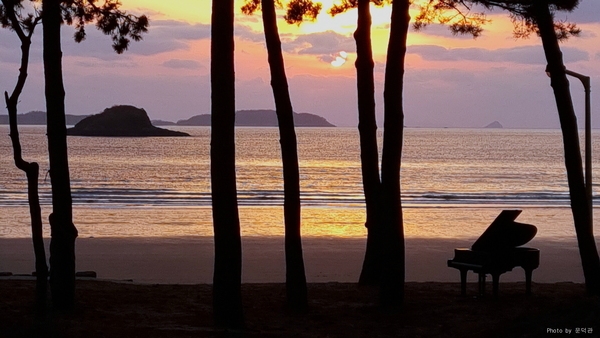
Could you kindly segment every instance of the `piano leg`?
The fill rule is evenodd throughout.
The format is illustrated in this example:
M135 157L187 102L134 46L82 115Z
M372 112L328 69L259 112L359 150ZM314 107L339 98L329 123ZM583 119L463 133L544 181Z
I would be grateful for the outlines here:
M531 295L531 291L532 273L532 269L524 268L525 272L526 282L526 295Z
M460 269L461 288L461 294L463 297L466 296L466 289L467 275L468 269Z
M483 297L485 293L486 274L484 273L479 273L479 283L478 281L479 287L479 296Z
M499 281L500 274L498 273L492 273L493 283L493 292L494 298L496 298L498 297Z

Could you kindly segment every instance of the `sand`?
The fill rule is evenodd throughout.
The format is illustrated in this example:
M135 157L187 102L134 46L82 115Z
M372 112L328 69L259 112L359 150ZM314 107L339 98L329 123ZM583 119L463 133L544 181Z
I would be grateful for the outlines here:
M96 270L99 279L120 280L129 280L140 283L184 284L212 283L213 240L209 237L167 238L78 238L76 242L77 271ZM303 242L307 280L312 283L335 282L352 283L357 281L364 254L365 240L348 238L305 238ZM459 247L470 247L473 239L439 239L407 238L406 243L406 281L429 282L456 282L460 279L458 271L447 267L445 262L453 257L453 249ZM283 238L245 237L243 241L243 283L280 283L285 281ZM576 243L572 242L541 240L535 239L527 245L541 250L540 267L533 272L533 282L548 283L569 281L579 283L583 282L583 275ZM29 274L34 270L32 244L29 239L0 239L0 272L11 272L15 274ZM518 268L501 276L501 282L515 282L524 280L523 269ZM476 276L470 272L469 281L476 281Z
M525 297L522 283L504 283L498 299L473 297L476 285L469 285L469 297L458 296L458 283L407 283L405 304L398 312L383 312L376 306L377 292L373 289L358 288L356 284L336 283L309 284L309 307L306 313L290 313L284 310L285 292L283 284L242 284L242 293L246 328L241 331L229 331L213 327L210 285L155 285L90 281L77 281L76 310L73 315L61 315L49 311L45 317L35 318L32 309L33 281L0 280L0 295L9 295L0 302L0 337L84 337L88 338L105 337L272 337L542 337L598 337L600 332L600 298L586 296L581 283L533 284L533 296ZM575 335L576 329L586 328L586 333Z
M309 311L303 314L293 314L285 311L283 238L247 237L243 239L243 297L247 328L239 333L215 328L212 321L211 290L213 251L212 239L205 237L188 238L78 238L77 243L77 266L79 271L92 270L98 273L96 280L78 280L76 314L67 316L50 313L40 319L33 315L34 284L31 277L0 277L0 337L220 337L225 336L272 337L510 337L565 336L548 330L573 330L591 327L593 332L579 335L583 337L597 337L600 332L600 299L586 297L578 253L575 243L552 241L532 241L531 246L541 249L541 265L533 274L533 296L524 295L523 271L519 268L501 276L500 297L494 300L489 294L484 298L476 297L476 283L470 283L467 297L460 297L459 272L446 266L447 259L452 258L454 247L468 247L473 241L469 239L407 239L407 279L405 306L397 313L381 312L377 306L377 289L359 288L356 284L364 252L364 239L304 238L304 250L307 276L309 283ZM30 239L0 239L0 271L28 274L34 269ZM471 273L468 280L475 282L476 276Z

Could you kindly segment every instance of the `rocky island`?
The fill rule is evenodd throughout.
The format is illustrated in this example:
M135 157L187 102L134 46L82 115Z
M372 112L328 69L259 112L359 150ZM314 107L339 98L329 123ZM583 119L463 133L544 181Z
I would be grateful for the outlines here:
M165 136L191 136L187 133L160 128L153 126L145 110L137 107L126 105L119 105L105 109L102 113L89 116L77 123L74 127L67 130L67 135L80 136L122 137L142 137Z
M502 124L499 123L501 122L496 121L492 121L494 122L490 123L483 128L499 129L503 128Z

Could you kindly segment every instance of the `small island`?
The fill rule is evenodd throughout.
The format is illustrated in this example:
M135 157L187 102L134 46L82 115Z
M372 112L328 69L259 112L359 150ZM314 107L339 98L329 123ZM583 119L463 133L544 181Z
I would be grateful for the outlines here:
M187 133L160 128L153 126L145 110L143 109L128 105L119 105L105 109L102 113L89 116L77 123L74 127L67 130L67 135L78 136L122 137L155 137L157 136L168 137L191 136Z
M499 123L501 122L496 121L492 121L494 122L490 123L483 128L494 129L501 129L503 128L502 124Z

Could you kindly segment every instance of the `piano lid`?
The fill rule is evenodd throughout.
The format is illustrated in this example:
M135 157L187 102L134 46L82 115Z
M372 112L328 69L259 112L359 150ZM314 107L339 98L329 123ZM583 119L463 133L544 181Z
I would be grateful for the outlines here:
M535 237L538 228L530 224L520 223L514 221L523 210L503 210L496 218L479 238L472 246L472 250L477 251L492 251L507 250L525 244Z

